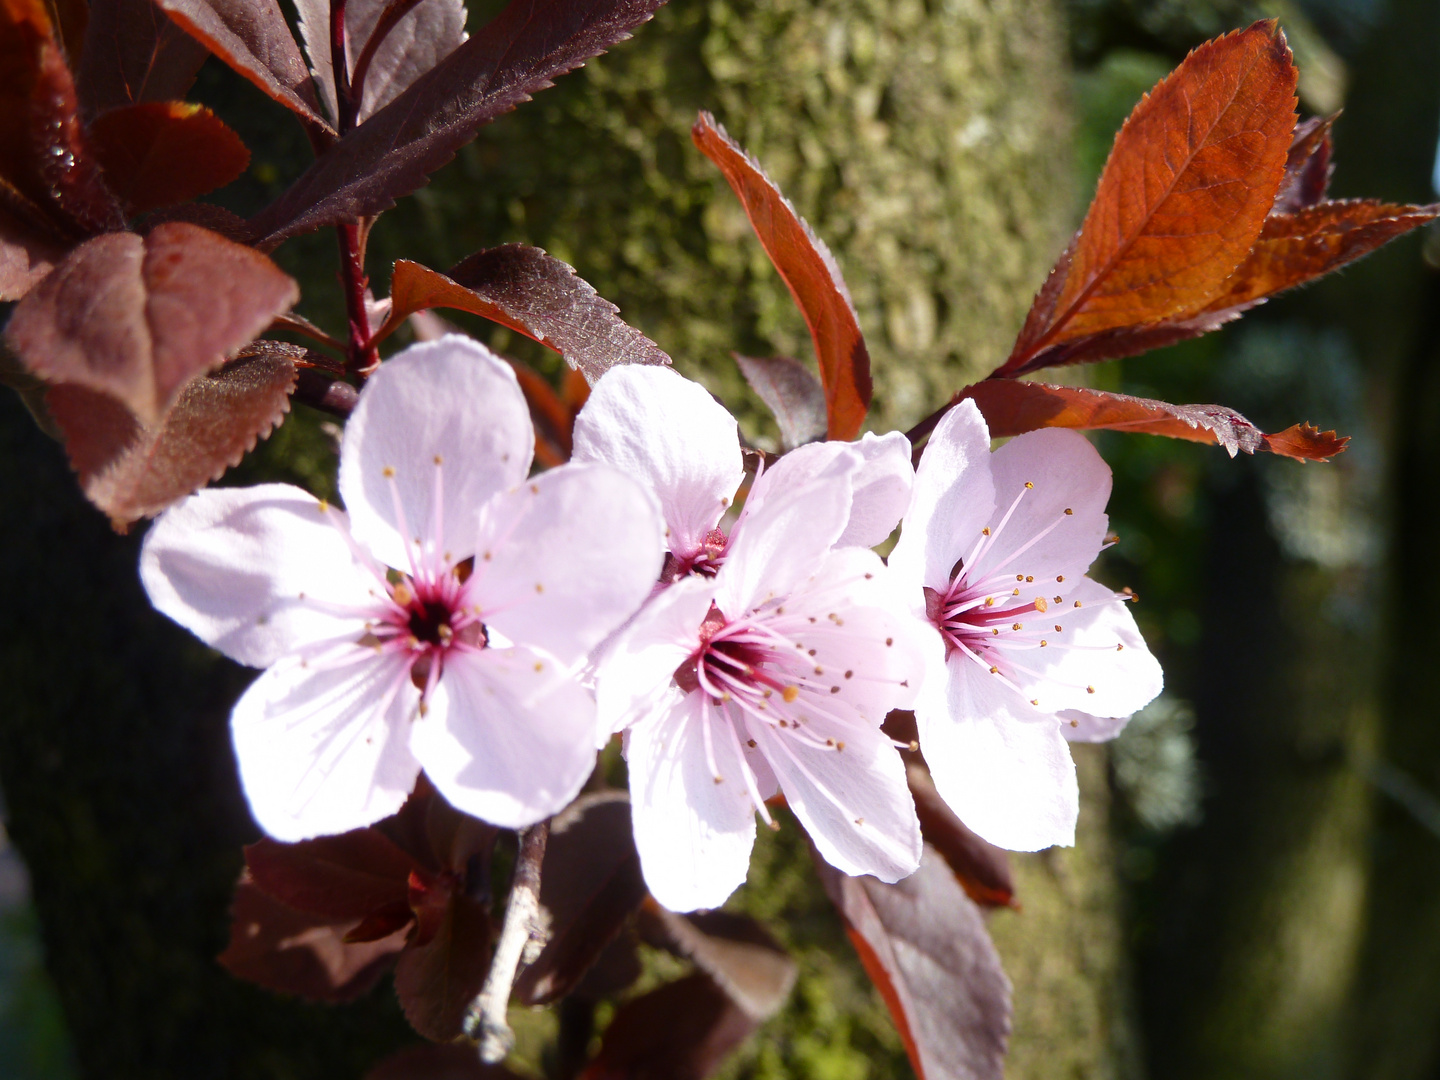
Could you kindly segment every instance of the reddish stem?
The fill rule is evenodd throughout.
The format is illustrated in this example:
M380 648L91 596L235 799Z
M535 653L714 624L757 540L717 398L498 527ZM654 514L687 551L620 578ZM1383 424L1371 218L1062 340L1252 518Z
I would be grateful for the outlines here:
M359 224L352 223L337 226L341 260L340 276L344 290L348 319L347 368L362 376L369 376L379 365L378 349L371 341L371 333L365 300L368 279L364 273Z
M345 24L344 20L346 0L331 0L330 37L331 66L337 101L337 131L342 138L354 124L357 108L352 99L345 34Z

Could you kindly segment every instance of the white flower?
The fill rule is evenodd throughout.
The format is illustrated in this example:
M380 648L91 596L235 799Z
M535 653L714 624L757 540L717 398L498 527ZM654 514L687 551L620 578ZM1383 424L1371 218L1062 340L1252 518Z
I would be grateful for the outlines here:
M986 424L972 401L952 408L934 431L916 473L912 499L889 565L913 613L930 624L945 646L927 654L927 673L915 709L922 747L940 793L970 828L998 846L1024 851L1073 842L1079 802L1075 771L1063 730L1071 729L1090 739L1114 736L1125 718L1159 694L1163 677L1125 605L1127 598L1084 576L1105 543L1111 472L1089 442L1075 432L1050 428L1019 436L991 454Z
M344 431L339 486L348 514L288 485L203 490L160 517L144 541L141 576L155 606L237 662L266 669L236 704L231 723L242 781L255 818L271 836L290 841L362 827L399 809L422 768L452 805L495 824L517 828L555 813L574 797L593 767L594 702L571 674L587 653L645 600L661 565L659 512L650 493L605 465L569 465L527 480L535 440L527 407L510 367L474 341L454 336L405 350L371 376Z
M743 474L734 420L699 387L657 369L620 368L602 378L576 425L577 456L613 462L653 483L666 516L670 586L658 594L605 650L596 673L602 732L624 731L636 841L647 883L658 902L677 912L717 906L745 879L758 814L769 823L765 800L781 791L825 859L845 872L898 880L918 866L921 837L900 757L879 726L890 709L910 704L922 666L913 618L895 610L882 561L864 546L885 538L894 527L912 479L904 436L856 444L820 443L792 452L755 481L743 513L728 538L716 528Z
M666 367L631 365L613 368L600 379L576 420L573 460L609 463L651 487L660 502L665 523L665 544L670 553L664 577L667 583L687 574L713 575L724 561L730 539L718 528L745 475L735 419L702 387ZM746 504L748 514L769 494L784 490L776 484L802 485L832 466L840 455L859 455L860 469L851 479L852 505L837 545L871 547L887 539L908 503L912 478L909 441L894 431L884 436L867 434L857 443L827 442L807 444L784 456L785 468L766 480L757 482Z

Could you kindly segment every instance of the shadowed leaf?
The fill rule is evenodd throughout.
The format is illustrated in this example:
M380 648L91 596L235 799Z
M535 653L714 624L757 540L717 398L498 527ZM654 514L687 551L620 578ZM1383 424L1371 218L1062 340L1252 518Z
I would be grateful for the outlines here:
M403 259L396 263L391 285L391 311L376 339L385 337L413 312L432 307L447 307L475 314L505 326L558 352L592 383L611 367L627 363L670 364L670 358L645 336L622 320L615 306L602 298L566 264L535 247L513 244L476 253L443 274Z
M1015 888L1007 853L982 839L964 824L939 795L927 771L915 762L907 764L907 780L925 840L941 854L970 898L982 906L1018 906L1014 897Z
M378 941L348 944L343 940L353 921L334 921L291 909L255 886L248 878L242 878L234 894L230 943L218 961L235 976L274 991L332 1003L351 1001L373 987L404 945L403 932Z
M1207 306L1204 313L1237 312L1283 290L1308 282L1367 254L1391 240L1440 216L1440 204L1425 206L1393 205L1370 200L1344 200L1317 203L1289 213L1272 214L1266 221L1256 245Z
M0 302L20 299L62 259L69 246L42 228L35 227L0 206Z
M108 184L133 214L188 201L228 184L243 174L251 155L238 136L206 107L180 102L146 102L113 109L97 117L90 129L94 152L104 171Z
M641 930L647 941L690 960L728 994L732 1001L758 1023L777 1013L787 999L799 972L796 963L759 921L742 914L718 910L684 915L667 911L651 899L642 908Z
M521 974L515 985L517 999L528 1005L546 1004L565 995L577 984L645 898L646 890L634 845L629 802L624 792L604 792L583 796L553 819L542 868L540 901L550 938L535 960Z
M88 149L79 117L73 80L43 0L0 0L0 186L14 188L25 204L39 209L55 225L76 238L123 225L119 208L105 186ZM12 213L20 205L0 195L0 202L11 202Z
M1296 71L1283 35L1272 20L1203 44L1140 102L1118 134L1084 223L1035 300L1010 357L996 374L1015 376L1052 361L1043 354L1048 347L1117 328L1161 321L1202 307L1250 250L1279 190L1295 124Z
M379 832L368 828L297 843L286 844L265 838L245 848L246 863L255 885L283 903L302 911L338 919L362 919L378 909L393 904L407 905L413 859Z
M742 150L708 112L701 112L691 132L696 146L717 165L740 200L760 242L804 316L814 344L825 397L828 433L830 439L848 440L858 436L873 393L868 352L848 290L833 256L758 164Z
M630 36L665 0L513 0L503 12L381 110L346 135L317 160L281 198L252 221L258 243L268 248L291 236L378 213L425 183L427 175L448 162L479 128L552 84L553 80Z
M276 0L154 0L172 20L243 77L316 128L331 131L321 114L308 68Z
M527 1080L519 1074L511 1071L500 1065L485 1065L480 1062L475 1047L465 1044L448 1045L427 1045L411 1047L390 1056L365 1074L364 1080Z
M1304 207L1313 205L1323 200L1333 171L1333 144L1331 131L1339 113L1327 118L1312 117L1298 124L1295 129L1286 162L1284 176L1270 213L1292 213Z
M348 0L345 11L345 30L349 73L354 86L357 66L383 15L395 11L404 11L388 30L363 72L363 93L356 118L363 122L451 53L465 40L466 11L462 0L410 0L409 5L397 5L388 0ZM330 47L329 0L297 0L300 32L315 76L316 86L332 117L338 116Z
M182 391L158 428L147 428L111 396L68 384L51 387L46 400L52 414L64 433L67 452L87 497L119 527L155 514L224 473L278 424L289 408L289 396L295 382L294 358L304 350L276 342L261 342L219 372L194 379Z
M406 1017L418 1033L436 1042L446 1042L459 1036L465 1010L482 986L489 967L492 945L492 932L489 916L484 906L458 893L449 902L431 940L422 947L407 949L398 962L395 974L395 989Z
M783 446L788 449L825 437L827 423L824 390L810 369L799 361L789 357L753 358L735 353L736 362L747 382L773 414L779 427Z
M920 1080L1001 1080L1011 1024L1010 988L978 907L969 899L935 850L927 846L918 872L890 886L870 877L851 878L815 858L825 889L840 912L864 966L884 998Z
M696 974L667 984L627 1003L618 1010L604 1034L598 1054L582 1074L582 1080L702 1080L717 1070L727 1057L759 1025L704 974Z
M113 233L95 238L78 247L19 303L6 329L5 338L31 371L53 383L65 383L110 394L128 407L144 425L156 426L172 399L189 380L223 363L298 299L298 286L264 255L194 225L172 223L159 226L143 238L133 233Z
M1275 435L1267 435L1238 413L1219 405L1180 405L1084 388L992 379L965 389L956 398L973 397L984 416L993 437L1010 436L1044 427L1117 430L1160 435L1222 446L1232 456L1241 451L1251 454L1264 450L1300 460L1324 461L1342 451L1349 439L1305 425L1297 425Z
M184 98L208 53L205 47L178 27L152 0L95 0L90 9L84 47L76 77L80 104L88 117L108 109L140 102L178 100Z

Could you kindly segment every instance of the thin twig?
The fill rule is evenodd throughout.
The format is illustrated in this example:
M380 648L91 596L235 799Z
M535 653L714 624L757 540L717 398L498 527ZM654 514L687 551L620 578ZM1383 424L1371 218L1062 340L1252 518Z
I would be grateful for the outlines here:
M520 835L519 849L503 926L483 989L467 1010L464 1025L466 1033L478 1041L480 1060L487 1064L497 1064L505 1058L514 1045L514 1035L508 1024L507 1013L512 986L525 948L538 931L541 868L549 833L548 819L526 829Z

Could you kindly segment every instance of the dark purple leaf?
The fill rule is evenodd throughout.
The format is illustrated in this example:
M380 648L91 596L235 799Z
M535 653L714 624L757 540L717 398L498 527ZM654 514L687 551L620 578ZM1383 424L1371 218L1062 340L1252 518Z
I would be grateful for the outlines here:
M628 37L660 7L664 0L513 0L504 11L398 97L324 153L279 200L252 221L259 244L268 248L287 238L328 225L351 222L391 207L396 199L417 189L483 126L553 83L555 79ZM165 0L195 4L201 0Z
M852 942L890 1010L920 1080L1001 1080L1011 1026L1010 985L988 934L982 912L965 893L939 855L927 845L918 872L890 886L870 877L849 877L815 857L824 887L845 921Z
M18 305L5 331L6 340L32 372L53 383L64 383L110 394L128 407L144 425L156 427L178 392L194 377L219 366L298 299L298 286L262 254L194 225L175 223L158 226L144 237L131 233L109 233L80 245Z
M88 117L114 107L149 101L183 100L207 54L205 47L173 23L152 0L96 0L91 4L84 46L77 75L79 102Z
M488 912L483 905L457 893L451 897L433 936L425 946L407 949L399 959L395 974L395 989L406 1017L418 1033L433 1041L446 1042L460 1036L463 1017L468 1006L481 989L489 967L492 948L492 930Z
M790 449L825 437L827 424L824 389L809 367L791 357L754 358L735 354L736 361L747 382L774 415L780 430L783 448Z
M583 1074L581 1080L701 1080L715 1072L726 1059L759 1025L704 974L696 974L664 985L621 1006L605 1032L599 1052Z
M262 891L243 877L234 894L230 943L218 959L233 975L271 990L326 1002L351 1001L373 987L406 943L403 931L381 940L349 944L344 939L355 920L335 920L296 911Z
M139 103L115 108L97 117L90 127L94 155L103 167L108 184L132 215L190 201L230 183L243 173L251 158L248 150L235 132L204 106L172 101Z
M362 919L378 909L396 904L407 905L410 875L415 866L414 860L377 830L365 828L338 835L289 844L265 838L245 848L246 863L255 885L273 897L298 910L339 919Z
M1290 213L1323 201L1334 166L1332 162L1333 145L1331 130L1337 115L1326 118L1312 117L1298 124L1295 129L1285 166L1285 174L1270 213Z
M538 957L522 972L515 986L517 998L526 1005L546 1004L567 994L579 981L645 898L646 891L634 843L628 798L624 792L605 792L583 796L553 820L542 869L540 901L551 936Z
M670 364L670 358L650 340L622 320L616 307L604 299L568 265L535 247L513 244L475 253L444 275L407 260L397 261L391 285L391 311L376 338L383 338L414 312L434 307L446 307L470 312L504 325L556 351L592 383L611 367L625 363Z
M314 128L330 132L329 124L321 117L311 75L276 0L155 0L174 22L274 100L288 107Z
M219 372L194 379L184 388L157 428L145 428L114 397L65 383L50 389L46 400L53 417L63 431L70 460L90 501L107 514L118 528L157 513L222 474L274 428L289 409L289 396L296 378L294 361L305 350L275 342L259 342Z
M759 1022L777 1013L788 997L799 971L795 962L764 926L750 916L726 911L714 911L684 915L668 911L651 900L644 906L640 926L647 941L690 960L716 983L746 1015Z

